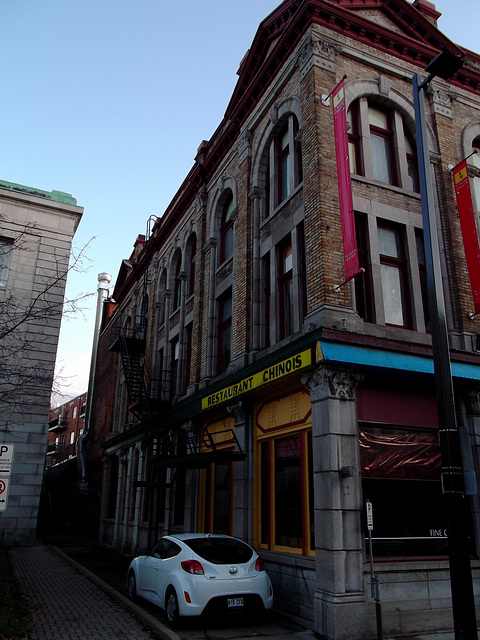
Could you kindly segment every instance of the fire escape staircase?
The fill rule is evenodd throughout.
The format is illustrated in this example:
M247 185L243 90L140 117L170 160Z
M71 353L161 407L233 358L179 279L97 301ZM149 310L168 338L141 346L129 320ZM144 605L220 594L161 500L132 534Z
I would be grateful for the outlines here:
M128 397L128 409L145 428L147 435L151 436L163 426L162 416L165 416L168 403L166 398L162 398L162 394L158 393L159 386L156 381L150 380L147 374L145 363L146 329L146 321L142 318L138 318L133 328L127 327L122 327L118 324L112 328L110 350L120 354ZM152 389L157 390L156 394L152 394Z

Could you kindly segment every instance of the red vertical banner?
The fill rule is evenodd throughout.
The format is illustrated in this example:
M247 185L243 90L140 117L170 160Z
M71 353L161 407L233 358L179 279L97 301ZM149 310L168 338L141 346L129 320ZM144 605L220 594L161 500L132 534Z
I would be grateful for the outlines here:
M345 281L348 281L360 273L355 227L349 158L348 151L348 140L344 83L345 76L332 92L335 144L336 152L340 210L342 225L345 269Z
M455 166L452 172L463 240L467 265L474 302L474 310L475 314L480 313L480 251L471 194L470 183L468 172L467 161L464 160Z

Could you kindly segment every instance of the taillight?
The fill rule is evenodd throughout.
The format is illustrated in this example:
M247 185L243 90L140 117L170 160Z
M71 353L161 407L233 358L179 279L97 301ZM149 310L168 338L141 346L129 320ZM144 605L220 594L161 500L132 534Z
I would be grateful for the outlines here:
M264 559L259 556L256 561L255 568L257 572L263 571L265 570L264 563Z
M183 562L182 560L181 565L184 571L191 574L196 575L204 575L204 571L203 567L199 561L195 560L188 560Z

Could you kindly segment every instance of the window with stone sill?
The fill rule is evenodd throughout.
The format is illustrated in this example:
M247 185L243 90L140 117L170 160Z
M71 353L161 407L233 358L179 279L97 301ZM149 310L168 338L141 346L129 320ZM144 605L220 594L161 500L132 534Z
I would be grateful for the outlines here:
M232 322L233 302L231 289L218 299L218 315L217 338L217 374L223 373L227 369L232 357Z
M233 195L230 193L226 202L224 203L223 208L220 225L220 264L222 264L228 260L233 256L234 240L234 230L233 213L235 208L234 204Z
M356 213L356 231L360 266L364 268L364 273L355 278L353 286L356 312L367 322L384 324L388 326L429 331L429 322L426 292L426 280L425 259L422 228L409 229L405 226L381 219L369 220L367 215ZM374 287L374 272L378 273L380 286ZM419 303L415 304L414 296L418 296ZM376 235L373 243L370 234Z
M0 287L6 287L11 262L11 258L13 250L13 240L6 238L0 238Z
M407 126L403 116L398 110L388 108L364 97L353 103L348 109L347 120L350 168L352 173L380 182L402 188L417 193L419 192L416 146L414 138Z
M288 114L280 120L274 134L267 145L267 159L265 181L264 218L266 218L291 195L294 190L303 180L301 149L301 143L299 139L299 128L297 118L292 114Z

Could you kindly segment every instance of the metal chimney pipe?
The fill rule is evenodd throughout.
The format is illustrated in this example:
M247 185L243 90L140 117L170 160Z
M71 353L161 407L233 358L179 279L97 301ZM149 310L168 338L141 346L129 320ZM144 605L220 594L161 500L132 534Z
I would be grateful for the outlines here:
M88 388L87 393L85 419L84 427L77 441L78 488L83 493L88 493L88 482L86 445L89 435L92 414L93 402L93 397L95 385L95 374L97 361L98 345L101 328L103 311L103 303L108 299L111 280L112 276L105 271L97 275L98 282L97 289L97 302L90 368Z

